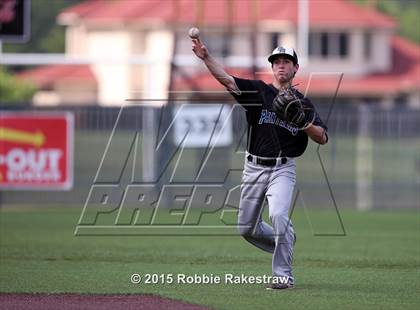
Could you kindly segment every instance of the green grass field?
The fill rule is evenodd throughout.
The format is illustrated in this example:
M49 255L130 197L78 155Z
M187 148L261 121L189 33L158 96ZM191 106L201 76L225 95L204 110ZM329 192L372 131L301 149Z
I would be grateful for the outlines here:
M347 236L314 237L307 219L320 224L329 215L327 211L310 211L296 210L293 216L298 238L295 250L295 267L296 289L283 291L266 291L261 284L236 285L230 284L207 285L141 284L137 285L130 283L130 274L212 274L222 276L227 273L254 275L271 275L271 256L253 247L238 236L189 237L185 236L74 236L73 232L80 215L81 208L27 208L10 206L0 209L0 292L44 292L107 293L139 294L150 293L212 307L216 309L382 309L417 309L420 302L420 244L419 213L414 211L394 212L367 212L363 213L347 210L341 212Z

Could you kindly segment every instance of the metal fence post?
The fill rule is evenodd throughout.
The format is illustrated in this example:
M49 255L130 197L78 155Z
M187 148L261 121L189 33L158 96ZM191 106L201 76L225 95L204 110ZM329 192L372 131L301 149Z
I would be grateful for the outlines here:
M358 130L356 140L356 208L359 210L368 210L372 208L372 200L373 162L373 145L371 131L372 114L371 107L365 103L361 103L358 107Z

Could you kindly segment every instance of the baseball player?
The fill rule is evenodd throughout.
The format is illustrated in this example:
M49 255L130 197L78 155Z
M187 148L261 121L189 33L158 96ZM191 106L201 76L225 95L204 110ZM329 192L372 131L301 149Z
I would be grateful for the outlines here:
M293 248L296 238L289 215L296 177L295 158L303 154L308 144L308 136L317 143L324 144L328 142L327 129L309 99L306 98L292 86L293 79L299 68L298 58L294 49L286 46L276 48L268 58L273 74L273 81L270 85L260 80L248 80L229 75L219 63L210 55L208 50L198 37L190 35L192 42L192 49L196 56L202 60L214 78L222 84L245 109L248 126L248 143L241 186L241 194L238 218L238 226L240 234L248 241L257 247L272 254L272 271L273 279L283 279L279 281L273 281L266 289L285 289L292 288L294 284L294 278L292 272ZM278 105L284 103L286 96L284 94L291 91L295 99L303 104L311 113L301 113L305 121L296 123L287 118L286 114L278 113ZM268 202L269 214L272 226L261 220L262 206L265 198ZM308 121L308 114L313 115Z

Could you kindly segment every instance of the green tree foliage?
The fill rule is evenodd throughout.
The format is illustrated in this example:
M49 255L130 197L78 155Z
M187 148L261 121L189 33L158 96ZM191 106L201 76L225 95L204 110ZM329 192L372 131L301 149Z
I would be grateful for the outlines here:
M31 0L31 31L30 40L23 44L3 44L3 51L7 53L45 53L63 53L65 50L65 40L64 27L57 25L56 20L57 15L65 8L76 4L83 1L81 0Z
M377 10L381 12L391 16L395 18L399 24L398 29L398 34L412 41L413 42L420 43L420 0L352 0L357 3L365 6L373 4Z
M0 67L0 104L7 104L26 103L31 100L33 96L36 91L36 87L30 83L25 81L20 80L8 73L4 68Z

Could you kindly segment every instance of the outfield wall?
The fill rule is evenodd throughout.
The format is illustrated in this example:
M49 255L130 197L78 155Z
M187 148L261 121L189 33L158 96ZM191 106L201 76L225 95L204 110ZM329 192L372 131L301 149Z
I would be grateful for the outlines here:
M419 204L420 168L420 111L398 106L391 109L383 109L370 105L337 105L331 108L326 106L319 110L323 119L328 119L330 142L319 149L322 167L318 158L317 146L311 142L307 151L298 161L298 180L297 187L301 195L297 204L303 204L307 207L332 207L334 198L337 207L350 208L416 208ZM81 207L85 201L96 174L104 152L121 108L104 108L96 106L72 106L49 108L22 107L17 110L46 111L69 111L73 113L75 122L74 175L74 188L70 191L2 191L0 200L3 204L26 205L53 205ZM173 109L166 108L161 115L158 108L144 108L136 104L124 109L119 119L107 157L100 175L110 182L121 182L123 187L131 181L125 172L120 180L122 157L121 152L127 152L135 133L139 132L141 138L150 149L150 132L157 132L156 128L160 127L159 139L163 136L173 117ZM229 189L240 183L240 169L243 163L245 141L244 136L246 120L241 107L233 111L231 122L233 136L231 145L214 148L213 156L206 164L207 181L222 183ZM169 177L174 173L173 167L177 165L174 183L192 183L208 149L202 147L190 148L186 147L178 164L176 155L170 162L159 184L168 184ZM174 132L169 132L167 143L163 143L161 152L148 152L150 158L143 159L143 144L138 142L136 167L136 182L145 182L144 176L159 170L175 147L170 136ZM16 108L3 106L1 111L16 110ZM126 171L131 169L132 158L129 158ZM221 178L234 168L226 179ZM153 128L149 128L151 117L153 121Z

